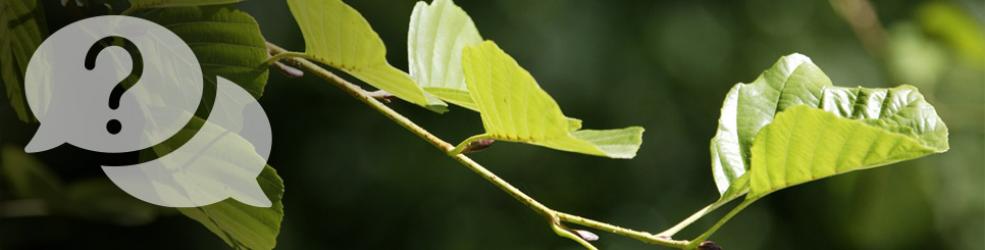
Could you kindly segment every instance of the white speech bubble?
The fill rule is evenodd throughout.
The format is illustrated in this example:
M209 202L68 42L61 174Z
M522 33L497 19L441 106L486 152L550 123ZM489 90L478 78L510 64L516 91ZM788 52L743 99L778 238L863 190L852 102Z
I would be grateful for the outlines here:
M271 203L255 181L256 177L263 169L270 151L271 133L269 122L262 108L247 91L220 76L218 83L215 105L204 125L188 142L171 152L153 161L127 166L103 166L102 168L112 181L126 192L147 202L170 207L194 207L208 205L230 197L246 204L259 207L270 207Z
M38 47L28 65L25 77L25 91L27 102L41 126L24 150L29 153L44 151L66 143L88 150L107 153L116 153L137 151L160 143L174 135L190 120L202 97L203 81L201 69L193 52L179 37L164 27L152 22L137 18L122 16L99 16L78 21L56 31ZM138 82L123 93L115 110L109 106L110 92L134 69L133 56L120 46L109 46L95 54L94 69L85 68L88 51L99 41L112 36L125 38L138 48L144 65ZM107 131L107 123L111 120L120 121L122 129L116 135Z
M202 97L203 83L201 68L192 50L176 35L164 27L142 19L124 16L99 16L76 22L61 29L41 44L29 63L25 81L25 92L29 106L42 125L24 151L41 152L67 143L83 149L106 153L130 152L148 149L180 133L195 133L186 143L157 159L127 166L102 166L103 170L116 185L129 194L146 202L169 207L195 207L208 205L230 198L252 206L271 207L271 202L255 180L266 164L272 142L270 124L262 108L246 90L224 78L218 77L215 102L208 118L196 132L192 127L185 127L192 119ZM135 68L133 62L139 59L143 65L139 79L131 88L120 91L118 107L113 107L110 94ZM97 42L107 37L128 42L122 46L102 46L95 49L98 53L89 52ZM115 134L110 127L114 120L120 124ZM140 51L137 55L130 54L134 50Z

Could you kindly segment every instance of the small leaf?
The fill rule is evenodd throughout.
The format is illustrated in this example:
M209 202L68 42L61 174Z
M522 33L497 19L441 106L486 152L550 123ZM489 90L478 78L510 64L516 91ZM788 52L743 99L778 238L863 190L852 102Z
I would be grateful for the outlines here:
M802 105L829 112L839 117L862 121L891 132L906 135L939 152L947 150L947 130L932 107L913 86L903 86L891 89L847 88L832 86L830 79L807 57L799 54L793 54L782 58L750 84L738 84L729 91L723 104L717 134L711 141L712 168L714 179L722 196L719 202L727 202L748 192L750 181L746 173L751 171L752 150L760 130L771 124L778 113L795 106Z
M463 49L467 46L475 45L482 42L482 38L468 14L450 0L434 0L430 6L423 1L417 2L411 16L408 34L408 50L410 74L413 80L430 93L446 101L474 110L474 104L469 96L463 75L461 62Z
M408 37L408 49L410 72L411 77L428 93L448 102L474 111L478 110L468 91L465 81L461 62L463 49L468 46L480 44L483 40L469 15L451 0L435 0L429 5L422 1L417 2L411 16ZM568 118L573 131L581 128L581 120L574 118Z
M440 112L446 109L446 104L436 98L426 95L422 88L413 81L408 74L390 65L386 59L386 48L379 36L361 14L350 6L339 0L308 1L304 0L289 0L288 5L303 33L306 46L305 54L315 60L345 72L377 88L388 92L406 101Z
M500 49L495 43L488 41L477 45L468 47L464 50L463 65L468 90L480 113L486 133L473 138L481 138L528 143L565 151L615 158L633 158L641 143L643 128L636 127L608 130L576 130L572 131L571 127L580 127L580 122L572 121L565 117L557 103L542 89L528 72L517 64L515 60Z
M24 72L32 55L47 34L47 25L45 20L43 7L39 1L35 0L0 1L0 79L4 83L7 95L11 105L20 120L27 122L35 122L34 118L27 106L23 91Z
M877 126L871 122L841 118L831 113L802 105L798 105L779 113L773 123L767 126L757 135L752 151L752 168L749 173L751 177L749 199L765 196L774 191L810 181L857 170L872 168L924 156L932 153L947 151L946 144L943 149L929 141L922 141L907 134L894 131L897 125ZM933 126L943 126L941 124L927 124Z

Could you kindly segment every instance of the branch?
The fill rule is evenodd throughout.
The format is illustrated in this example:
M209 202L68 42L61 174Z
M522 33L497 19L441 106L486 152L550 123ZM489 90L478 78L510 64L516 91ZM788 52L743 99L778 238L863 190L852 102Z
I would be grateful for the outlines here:
M326 69L306 59L304 53L290 52L268 41L267 45L273 57L263 65L269 66L278 60L289 60L292 64L325 80L383 115L440 150L447 153L452 158L511 196L518 201L546 218L554 232L560 236L574 240L588 249L595 249L588 241L575 231L564 226L563 221L608 232L639 240L646 243L675 248L687 248L691 242L687 241L674 240L645 232L628 229L566 213L559 212L548 207L537 201L470 158L458 152L464 151L434 135L378 100L369 92L354 84L345 80Z

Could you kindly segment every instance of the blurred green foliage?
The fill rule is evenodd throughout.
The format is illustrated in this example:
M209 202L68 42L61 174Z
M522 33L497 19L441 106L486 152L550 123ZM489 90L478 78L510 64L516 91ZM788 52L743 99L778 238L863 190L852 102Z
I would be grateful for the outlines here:
M727 249L984 249L985 228L985 56L985 3L973 0L937 1L872 1L886 38L882 52L867 51L846 20L826 1L662 1L516 0L482 1L459 0L485 38L493 39L538 79L570 116L585 119L587 127L613 127L637 123L648 129L635 160L611 160L516 144L498 144L473 156L493 171L553 208L652 232L666 228L717 197L709 168L708 141L714 133L722 98L735 82L748 82L781 55L797 52L810 56L837 85L875 87L909 84L919 87L950 127L950 152L882 168L852 173L775 193L742 212L712 238ZM285 249L578 249L572 242L555 236L539 217L430 146L314 76L293 80L272 73L261 101L271 119L275 138L271 159L289 190L284 196L285 214L278 246ZM221 249L226 244L195 222L169 212L132 223L67 215L42 216L9 212L38 197L23 196L8 174L23 166L46 165L63 188L104 178L93 156L65 150L28 156L37 159L25 161L14 153L0 155L0 249L94 248ZM380 35L388 49L387 60L405 70L407 25L415 0L350 0ZM301 34L284 2L253 0L236 5L256 18L266 38L296 52L305 48ZM403 102L392 106L445 139L455 142L483 131L478 114L457 107L442 116ZM21 122L10 105L0 105L0 144L20 150L38 126ZM600 233L602 249L649 249L654 248L629 239ZM116 216L142 210L101 200L98 204L71 207L107 207L127 211L103 213ZM690 238L714 222L705 218L679 235ZM48 26L64 25L69 15L48 15ZM113 188L89 187L78 190L109 190ZM127 6L121 1L109 1L112 6ZM44 1L47 8L58 1Z

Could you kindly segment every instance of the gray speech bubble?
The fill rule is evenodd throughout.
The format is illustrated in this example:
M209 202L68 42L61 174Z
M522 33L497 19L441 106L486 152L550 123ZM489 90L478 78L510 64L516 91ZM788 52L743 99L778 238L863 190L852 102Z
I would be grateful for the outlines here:
M215 104L207 119L196 130L186 126L193 118L203 94L203 75L195 54L179 37L164 27L142 19L124 16L99 16L72 23L53 34L40 45L29 63L25 79L25 92L29 106L42 125L25 148L26 152L41 152L67 143L83 149L106 153L132 152L151 148L180 133L194 133L186 143L154 160L127 166L102 166L103 170L116 185L133 196L146 202L169 207L194 207L208 205L230 197L248 205L270 208L271 202L255 180L264 167L271 147L271 131L269 121L261 106L246 90L223 78L218 77Z

